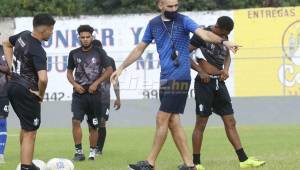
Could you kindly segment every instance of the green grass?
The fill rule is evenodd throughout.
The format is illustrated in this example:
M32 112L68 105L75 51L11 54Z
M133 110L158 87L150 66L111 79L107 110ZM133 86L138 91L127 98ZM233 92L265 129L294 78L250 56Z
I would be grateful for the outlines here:
M258 169L263 170L296 170L300 169L300 126L247 126L239 127L240 134L245 151L251 156L255 156L263 160L267 161L267 165ZM154 132L154 128L109 128L108 135L103 156L99 157L94 161L87 161L75 163L75 170L122 170L127 169L127 164L140 160L145 159L151 148ZM226 138L223 127L214 128L209 126L206 130L202 154L202 161L207 170L232 170L239 169L238 165L238 161L234 151ZM59 157L71 159L73 155L73 141L71 133L71 129L39 129L36 143L35 158L47 161L52 158ZM169 133L168 138L158 158L156 170L175 170L177 166L182 162ZM19 160L18 130L14 130L10 129L8 133L8 141L6 151L6 163L0 166L0 170L14 170ZM87 129L84 129L84 137L83 146L86 156L88 156L88 136ZM186 128L189 144L191 149L191 138L192 128Z

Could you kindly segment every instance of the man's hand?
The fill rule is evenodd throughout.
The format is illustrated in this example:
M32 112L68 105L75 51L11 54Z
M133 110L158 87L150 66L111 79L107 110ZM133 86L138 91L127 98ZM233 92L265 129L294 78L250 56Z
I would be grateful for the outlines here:
M96 90L97 90L98 84L94 82L93 84L89 86L88 92L92 94L95 94Z
M118 82L118 78L121 74L122 73L122 69L118 68L115 72L113 72L110 78L110 82L113 82L111 83L116 84Z
M224 43L223 44L230 50L234 53L235 53L240 49L238 48L243 47L232 42L226 40L222 42Z
M39 103L42 103L43 99L43 95L42 97L39 93L39 91L36 91L29 89L30 92L39 98Z
M227 70L221 70L220 79L220 80L225 81L229 76L229 74Z
M116 99L118 100L115 100L114 105L115 110L119 110L121 106L121 104L120 99Z
M200 77L202 83L203 82L204 83L208 83L210 80L210 78L208 74L203 72L202 73L198 73Z
M74 86L75 91L79 93L80 94L81 94L85 93L85 89L79 84L75 83Z

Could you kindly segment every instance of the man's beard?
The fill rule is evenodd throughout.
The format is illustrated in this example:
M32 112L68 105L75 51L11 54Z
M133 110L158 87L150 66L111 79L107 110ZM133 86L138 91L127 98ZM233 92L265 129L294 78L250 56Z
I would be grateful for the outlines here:
M87 50L85 49L91 49L89 48L93 45L92 44L91 42L90 44L86 46L82 44L83 49Z

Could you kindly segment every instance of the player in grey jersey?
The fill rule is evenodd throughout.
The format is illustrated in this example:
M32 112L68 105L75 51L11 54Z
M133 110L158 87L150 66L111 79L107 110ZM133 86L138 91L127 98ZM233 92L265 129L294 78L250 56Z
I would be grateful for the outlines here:
M20 121L21 127L20 138L21 170L40 170L32 162L36 135L41 123L41 104L48 83L47 68L47 56L45 51L42 46L41 41L47 41L52 35L55 22L54 18L48 14L39 14L33 17L33 31L24 31L18 34L11 36L3 42L4 52L9 68L12 68L13 56L14 55L20 64L20 72L12 74L7 86L7 95L12 106Z
M69 81L73 86L73 92L71 109L73 114L72 122L74 143L75 143L75 154L73 159L76 161L81 161L85 160L85 155L84 157L81 141L82 143L82 138L81 123L86 114L88 118L89 131L90 135L90 149L89 160L94 160L96 153L96 147L98 136L97 129L99 125L98 122L99 122L98 118L102 117L101 112L101 105L99 104L101 99L100 87L102 82L109 78L113 70L109 63L108 56L104 50L94 46L92 44L93 37L92 34L94 30L91 26L87 25L82 25L77 28L79 36L81 47L75 49L70 52L68 60L68 64L67 77ZM104 68L106 70L102 72ZM73 75L74 70L75 74Z
M247 156L243 148L235 125L236 123L233 113L234 113L231 102L231 99L226 86L225 81L229 76L229 68L231 60L228 48L221 44L205 42L201 37L194 35L190 42L190 51L194 50L198 48L200 49L205 59L197 58L198 66L193 63L194 68L199 72L195 79L195 83L194 87L195 91L196 109L196 114L197 114L195 126L193 133L193 161L197 168L199 170L204 168L200 160L200 152L203 138L203 134L209 117L213 112L221 116L224 123L226 133L228 138L235 150L239 160L241 168L257 167L263 165L265 162ZM205 28L206 30L214 33L225 39L227 39L234 26L234 21L229 17L223 16L218 19L216 24Z
M97 153L101 155L103 153L103 149L107 133L106 128L106 120L107 122L109 118L110 106L110 91L111 83L109 79L108 79L103 82L102 81L100 92L101 90L101 115L103 115L100 119L99 117L100 122L98 130L97 152ZM114 103L114 108L117 110L119 110L121 105L120 98L119 82L113 85L113 86L116 97L116 99ZM107 57L109 58L109 62L112 67L113 71L117 70L116 69L115 61L114 60L112 57ZM93 40L93 45L97 47L102 48L102 43L98 40Z

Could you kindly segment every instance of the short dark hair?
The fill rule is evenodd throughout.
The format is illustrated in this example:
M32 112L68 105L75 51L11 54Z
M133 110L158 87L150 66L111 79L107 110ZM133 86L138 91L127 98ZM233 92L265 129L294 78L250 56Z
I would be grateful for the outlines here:
M101 41L97 40L93 40L92 43L92 45L96 47L103 48L102 45Z
M234 24L233 20L229 17L227 16L221 16L223 17L219 17L217 21L217 24L220 29L225 30L231 32L233 30Z
M40 13L42 14L38 14L34 16L33 21L33 27L44 26L53 26L55 23L56 22L54 18L49 14L45 13Z
M80 25L77 29L78 34L80 34L82 32L88 32L92 34L93 34L94 28L89 25Z

